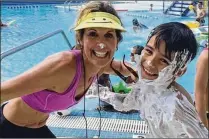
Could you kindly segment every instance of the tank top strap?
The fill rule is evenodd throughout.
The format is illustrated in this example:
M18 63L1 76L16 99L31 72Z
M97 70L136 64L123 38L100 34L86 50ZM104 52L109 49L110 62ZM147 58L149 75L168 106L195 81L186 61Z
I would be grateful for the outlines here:
M71 52L75 55L76 59L76 73L72 82L68 89L64 92L64 94L70 91L71 91L75 92L79 83L83 72L82 69L83 69L82 66L82 60L81 51L79 50L70 50L70 52Z
M76 87L80 81L83 71L82 72L83 68L82 61L83 63L82 59L82 55L80 50L72 50L72 51L76 57L76 67L77 81L75 84Z

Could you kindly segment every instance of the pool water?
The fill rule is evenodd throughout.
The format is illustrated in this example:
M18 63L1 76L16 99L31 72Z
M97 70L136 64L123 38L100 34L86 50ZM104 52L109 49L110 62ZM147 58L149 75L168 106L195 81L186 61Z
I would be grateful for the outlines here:
M15 19L15 21L11 26L7 27L1 28L1 48L2 52L22 44L25 42L38 37L47 33L52 32L58 29L62 29L66 34L72 45L75 45L75 40L74 31L71 30L74 24L77 13L77 11L67 11L62 8L57 8L53 5L42 5L37 8L13 9L10 8L6 5L2 5L1 10L1 18L4 23ZM130 52L131 48L135 45L144 45L151 29L162 23L174 21L178 21L179 22L188 20L193 21L195 20L194 16L188 17L178 17L165 15L160 11L154 11L152 12L145 11L141 12L119 12L119 14L125 27L127 31L123 36L123 41L119 44L119 48L115 55L115 59L120 59L120 61L125 53L126 57L126 60L130 61ZM54 53L61 51L68 50L69 48L65 42L61 35L57 35L50 38L5 58L1 63L2 70L1 71L1 82L15 76L21 73L40 62L42 60L47 56ZM188 69L186 73L178 82L186 88L186 90L192 93L194 89L194 80L196 59L194 59L189 65ZM135 33L132 28L132 18L137 18L139 22L145 25L149 28L138 33ZM121 80L115 76L111 76L112 83L115 84ZM206 24L208 24L208 17L206 20Z

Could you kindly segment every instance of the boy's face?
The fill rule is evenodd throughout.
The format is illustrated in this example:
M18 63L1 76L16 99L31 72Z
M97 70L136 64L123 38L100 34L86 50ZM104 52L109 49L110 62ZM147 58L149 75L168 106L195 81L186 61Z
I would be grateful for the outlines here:
M163 41L160 42L160 45L159 50L155 45L155 37L157 36L153 36L149 41L145 47L144 48L142 52L143 55L141 61L142 70L140 71L142 72L141 74L142 78L150 80L153 80L158 78L159 72L167 66L168 66L171 61L166 54L165 51L166 45L165 47L165 42ZM170 56L173 57L175 56Z

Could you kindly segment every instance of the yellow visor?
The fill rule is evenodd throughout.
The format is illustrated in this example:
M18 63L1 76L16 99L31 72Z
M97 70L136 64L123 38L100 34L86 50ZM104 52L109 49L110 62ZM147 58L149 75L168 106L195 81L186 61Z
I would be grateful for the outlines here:
M126 31L122 25L121 24L120 20L115 16L111 14L104 12L92 12L88 14L79 20L75 28L74 29L75 31L86 28L98 27L105 28L109 28L123 31L124 32Z

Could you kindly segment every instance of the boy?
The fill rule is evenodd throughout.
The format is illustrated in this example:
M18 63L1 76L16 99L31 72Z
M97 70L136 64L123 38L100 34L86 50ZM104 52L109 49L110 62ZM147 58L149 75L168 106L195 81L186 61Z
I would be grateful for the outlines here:
M133 87L131 92L127 95L123 95L105 91L99 91L102 100L114 106L115 109L121 111L140 110L142 118L147 122L150 133L145 136L149 138L171 138L208 138L208 130L204 126L200 120L194 106L189 100L191 100L184 88L175 83L175 79L183 75L188 64L196 55L198 46L193 33L186 25L176 22L171 22L160 25L153 30L148 38L147 43L142 52L141 55L135 56L139 79Z

